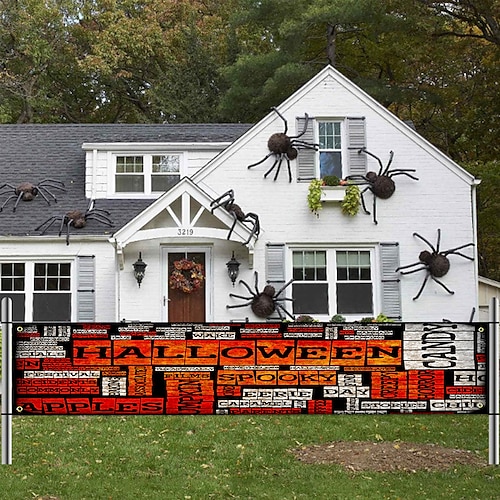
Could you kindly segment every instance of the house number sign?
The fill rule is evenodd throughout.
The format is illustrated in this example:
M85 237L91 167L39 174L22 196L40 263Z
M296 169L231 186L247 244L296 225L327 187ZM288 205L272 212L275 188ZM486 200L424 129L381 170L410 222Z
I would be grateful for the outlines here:
M13 383L15 413L35 415L121 414L321 414L456 413L486 413L486 396L485 385L487 325L479 323L396 323L376 324L292 323L190 324L184 323L28 324L13 324L15 361Z
M177 231L177 235L180 236L193 236L194 234L194 229L192 228L178 228Z

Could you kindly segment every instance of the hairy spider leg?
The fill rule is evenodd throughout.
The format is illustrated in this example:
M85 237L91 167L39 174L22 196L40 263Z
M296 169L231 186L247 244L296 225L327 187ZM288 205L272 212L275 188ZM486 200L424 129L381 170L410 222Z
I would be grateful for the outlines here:
M57 220L61 218L61 216L52 216L44 222L38 226L35 230L36 231L40 230L43 226L45 226L40 234L44 234Z
M435 254L439 253L440 240L441 232L439 228L438 230L438 234L436 247L435 247L426 239L422 236L415 232L414 231L413 236L418 238L425 242L431 249Z
M270 153L266 155L263 159L255 163L248 166L247 165L247 169L249 169L259 165L263 163L271 156L276 153L271 152Z
M408 173L409 172L416 172L416 170L414 169L396 169L388 172L385 175L390 178L397 175L405 175L413 179L418 181L420 179Z
M434 281L445 289L449 294L453 295L454 291L450 290L446 285L439 280L434 277L428 272L417 294L413 299L413 300L417 300L420 296L425 287L426 284L430 276L433 281Z
M282 133L286 134L288 130L288 126L287 121L280 113L275 106L270 109L275 112L282 120L284 123L284 132Z
M114 225L113 224L111 220L106 216L100 213L99 212L95 213L95 208L94 211L90 212L85 215L85 219L93 219L106 225L110 227Z
M234 190L230 189L219 197L214 200L210 203L211 207L211 212L213 213L216 208L223 207L227 210L231 207L234 201Z
M446 251L442 252L442 255L446 256L450 254L458 255L472 261L474 260L474 258L461 253L456 251L466 247L475 246L474 243L467 243L469 244L462 245Z
M276 302L275 305L275 309L277 312L281 320L284 320L285 318L281 313L280 311L283 311L285 314L287 316L293 320L295 320L294 316L289 313L284 306Z
M275 297L277 298L294 280L292 279L287 282L275 293ZM294 299L285 298L281 298L278 300L292 300Z
M284 153L280 153L277 157L270 169L264 174L264 178L268 178L266 177L273 171L276 166L277 165L278 165L274 180L276 180L279 173L284 156Z
M396 272L401 272L402 275L411 274L420 271L429 269L428 268L425 264L419 261L408 265L398 267L395 271ZM422 267L409 271L400 271L403 269L408 269L417 265L421 265Z
M7 204L10 200L16 197L16 195L10 195L5 201L0 208L0 212L4 210L3 209ZM21 195L19 196L22 196L22 192ZM16 209L12 210L15 211L15 210Z
M294 140L292 140L292 146L301 149L312 149L317 150L319 146L319 144L315 143L310 143L303 141L298 141Z
M252 223L252 227L251 232L248 238L242 245L246 245L250 242L251 238L255 235L257 237L259 236L260 232L260 224L259 219L257 214L251 212L245 215L245 218L240 222L248 222ZM234 222L231 231L234 227Z
M364 197L364 194L366 191L371 189L371 186L367 186L367 187L363 189L360 193L361 203L362 203L362 207L365 213L369 215L371 212L367 210ZM374 194L374 198L375 200L375 196Z

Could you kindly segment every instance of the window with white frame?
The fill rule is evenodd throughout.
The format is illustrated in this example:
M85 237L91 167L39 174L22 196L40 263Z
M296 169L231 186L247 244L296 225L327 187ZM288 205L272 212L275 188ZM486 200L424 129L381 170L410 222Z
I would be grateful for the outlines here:
M367 249L326 249L318 250L309 249L305 250L294 250L292 254L292 273L294 281L292 285L293 313L300 315L305 314L315 316L322 316L327 319L336 314L341 314L352 318L372 315L374 310L372 256L371 250Z
M0 263L0 298L8 297L12 299L12 315L14 321L25 321L25 264L20 262L14 263Z
M71 269L71 263L67 262L5 262L0 264L0 298L7 297L12 298L13 310L13 320L18 321L71 321L72 286Z
M114 177L115 193L121 193L150 194L164 192L168 190L179 181L181 177L182 157L181 153L170 153L166 154L124 155L115 155L115 173Z
M71 321L71 263L37 263L34 263L33 321Z
M319 162L319 179L328 176L335 176L341 179L346 175L343 170L342 157L342 121L338 120L332 121L318 121L318 140L319 148L318 152Z

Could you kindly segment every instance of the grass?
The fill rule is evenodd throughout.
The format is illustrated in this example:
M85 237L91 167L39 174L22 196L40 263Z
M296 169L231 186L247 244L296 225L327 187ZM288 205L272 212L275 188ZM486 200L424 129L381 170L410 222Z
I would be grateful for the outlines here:
M476 451L488 461L488 416L470 415L405 415L375 416L363 415L345 416L305 415L301 416L214 416L40 417L15 417L13 425L13 465L0 467L0 499L19 500L55 497L62 500L135 500L140 498L173 500L238 499L271 499L275 500L316 499L496 499L500 497L500 470L493 466L479 468L463 466L437 472L395 473L349 472L336 465L310 465L298 462L288 450L299 446L339 440L379 440L430 443Z

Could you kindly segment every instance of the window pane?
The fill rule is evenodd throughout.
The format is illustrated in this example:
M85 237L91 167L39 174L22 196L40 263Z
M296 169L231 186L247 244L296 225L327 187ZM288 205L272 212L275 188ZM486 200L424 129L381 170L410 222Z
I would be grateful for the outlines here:
M9 278L2 278L1 281L1 289L4 291L11 291L12 289L12 280Z
M45 276L46 274L46 270L45 272L46 267L45 264L36 263L35 266L35 276Z
M180 175L152 175L152 192L163 192L167 191L176 184L180 181Z
M363 280L370 280L371 278L371 273L370 268L361 268L360 271L360 279Z
M38 293L33 295L33 321L71 321L71 295L57 293L53 294L47 293Z
M70 270L71 266L70 263L63 263L61 264L60 265L60 276L70 276Z
M59 286L59 290L70 290L70 279L68 278L61 278L60 281Z
M336 258L337 266L346 266L347 264L347 252L343 251L338 251L336 254Z
M293 266L296 267L302 267L303 265L303 253L301 252L293 252Z
M25 322L25 294L0 294L0 302L3 297L8 297L12 299L12 317L13 321Z
M180 171L180 159L179 155L164 155L162 156L153 156L152 165L152 171L155 173L176 173Z
M15 276L24 276L25 274L25 264L23 263L18 263L14 264L14 272Z
M141 175L117 175L115 179L116 189L117 192L144 192L144 177Z
M343 267L344 268L338 268L337 271L337 279L340 280L344 281L348 279L347 274L347 268Z
M370 253L368 252L360 252L360 265L363 266L370 266Z
M296 280L304 280L304 276L303 269L301 268L294 268L293 271L293 279Z
M143 172L143 158L140 156L121 156L116 158L116 173L134 173Z
M320 179L327 175L334 175L342 179L342 173L341 152L320 152L319 158L320 162Z
M24 278L15 278L14 281L14 290L19 291L24 291Z
M323 268L318 268L317 271L316 275L317 280L326 280L327 278L326 267L321 267Z
M42 291L45 290L45 278L35 278L34 281L34 289L38 291Z
M59 282L58 278L48 278L47 281L47 290L56 291L58 290L58 282Z
M307 251L309 252L304 252L304 265L307 267L314 267L315 265L315 252L313 252Z
M372 283L337 283L337 314L370 314L373 312L372 303Z
M314 281L316 277L315 269L313 268L304 268L304 277L303 279L307 280Z
M8 263L5 263L1 265L1 272L2 276L12 276L13 274L13 268L12 264Z
M47 275L50 276L58 276L59 274L59 266L58 264L50 263L47 266Z
M292 285L293 309L293 314L328 314L328 283L319 283L301 284L297 283Z

